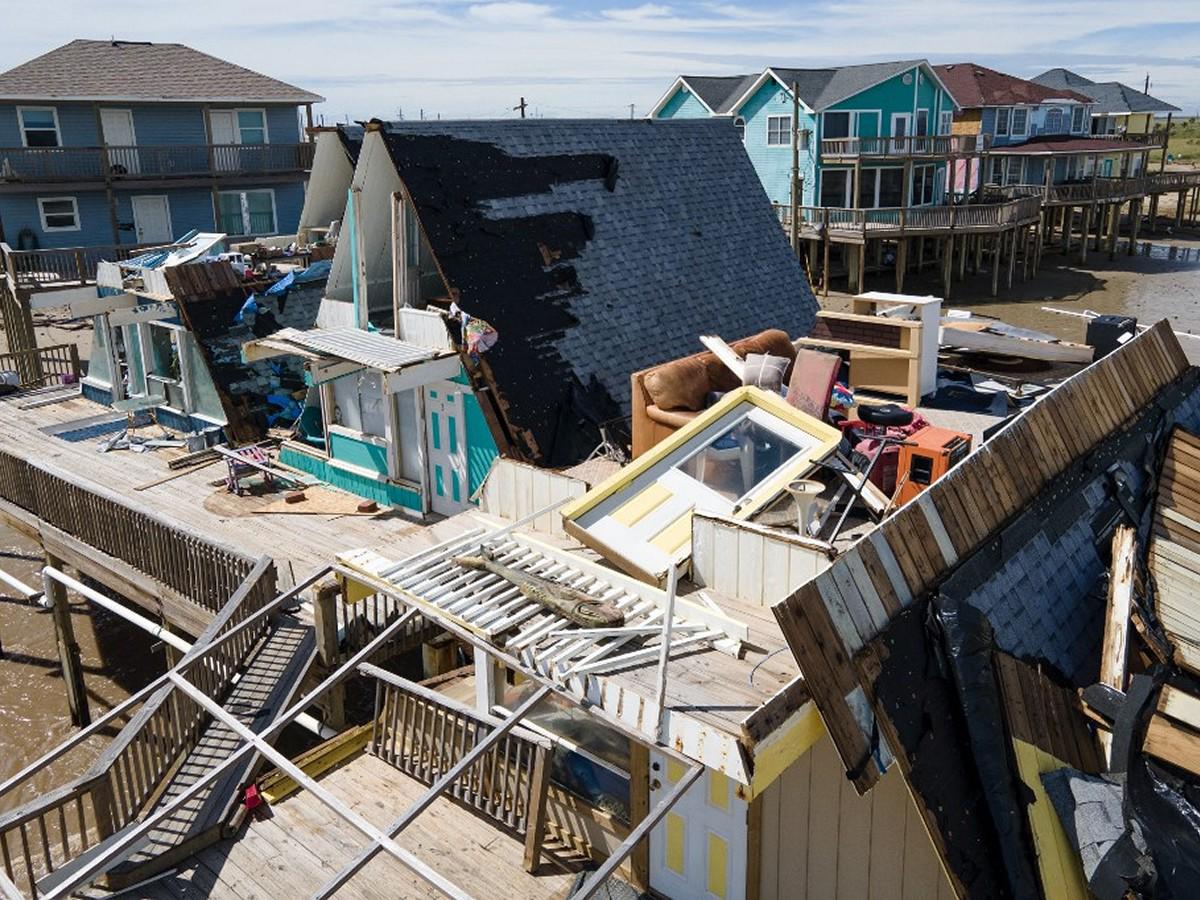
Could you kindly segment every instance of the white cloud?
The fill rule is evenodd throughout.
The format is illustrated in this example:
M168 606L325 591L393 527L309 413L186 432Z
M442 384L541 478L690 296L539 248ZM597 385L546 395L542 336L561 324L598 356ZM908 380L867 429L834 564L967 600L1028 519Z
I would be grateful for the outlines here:
M54 16L8 15L0 32L0 70L78 37L121 37L140 40L178 41L328 96L318 111L331 120L407 114L490 117L508 115L522 94L540 115L628 116L630 102L643 114L678 73L744 74L770 64L823 65L926 56L936 62L973 60L1026 77L1054 65L1078 66L1140 86L1147 67L1160 96L1192 110L1200 103L1200 65L1195 54L1195 26L1163 28L1162 40L1128 40L1126 30L1200 22L1200 5L1151 0L1136 5L1110 0L1000 0L981 18L978 3L962 0L783 0L754 3L682 0L598 0L584 8L573 0L495 0L290 0L287 9L237 0L207 0L202 18L191 7L148 0L116 0L103 6L81 0L57 0Z

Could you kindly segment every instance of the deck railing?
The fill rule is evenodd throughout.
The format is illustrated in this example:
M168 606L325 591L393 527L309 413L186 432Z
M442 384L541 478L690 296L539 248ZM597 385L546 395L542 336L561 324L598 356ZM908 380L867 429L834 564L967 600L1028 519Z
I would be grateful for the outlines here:
M187 694L168 684L149 695L109 744L97 756L95 744L104 734L88 729L59 747L50 765L78 769L86 765L83 774L50 791L37 790L45 772L39 768L21 780L6 782L0 800L5 806L24 799L24 804L0 816L0 870L30 896L39 896L37 882L73 860L93 846L139 819L158 795L179 761L195 748L212 717ZM216 646L200 651L187 676L210 697L222 702L232 688L233 680L269 626L266 616ZM200 648L236 629L274 598L274 564L265 556L257 564L195 644Z
M73 344L61 344L45 347L0 353L0 373L16 373L20 390L58 384L75 383L79 381L81 370L77 347Z
M866 137L824 138L820 144L823 157L838 157L903 158L907 157L936 158L979 154L988 148L988 136L976 134L953 134L932 136L913 135L897 137Z
M1022 197L998 203L863 209L808 206L798 208L798 218L801 229L844 233L859 232L865 236L900 235L906 233L923 233L957 230L995 230L1035 221L1039 213L1041 197Z
M496 726L497 719L483 716L445 696L414 683L377 679L375 724L368 751L423 784L431 784L451 768ZM526 840L526 859L537 860L544 827L535 824L534 804L543 809L550 771L550 742L517 728L504 736L460 776L444 794L479 815Z
M102 261L123 261L162 244L101 245L85 247L49 248L34 250L16 250L6 243L0 243L0 274L6 275L14 287L25 290L48 288L86 286L95 283L98 263Z
M315 143L285 143L281 144L184 144L137 146L81 147L0 147L0 182L29 183L113 180L120 181L189 177L270 174L307 171L311 169Z
M32 462L0 449L0 497L109 556L122 560L210 613L216 614L256 564L256 559L198 535L184 527L136 507L118 495L96 485L85 485Z

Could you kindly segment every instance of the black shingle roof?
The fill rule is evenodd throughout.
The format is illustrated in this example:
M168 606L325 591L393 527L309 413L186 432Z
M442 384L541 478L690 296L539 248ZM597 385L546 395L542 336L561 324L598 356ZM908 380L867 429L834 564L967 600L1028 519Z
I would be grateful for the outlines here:
M732 340L774 326L798 337L809 331L818 305L739 139L727 120L707 119L680 121L610 121L548 120L396 123L384 126L384 137L441 270L463 309L494 324L501 340L485 355L514 425L532 438L529 454L547 465L579 461L599 442L595 421L630 413L630 373L701 350L697 335L714 332Z
M1030 80L1044 86L1056 88L1068 88L1090 97L1097 102L1097 113L1104 114L1179 112L1180 108L1119 82L1097 83L1064 68L1054 68Z

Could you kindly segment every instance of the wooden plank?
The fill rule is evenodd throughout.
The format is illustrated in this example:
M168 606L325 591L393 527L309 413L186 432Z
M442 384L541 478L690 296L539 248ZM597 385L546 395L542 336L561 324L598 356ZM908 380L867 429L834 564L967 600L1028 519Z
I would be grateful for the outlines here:
M1133 601L1134 576L1137 548L1136 531L1130 526L1119 526L1114 533L1112 541L1112 554L1100 672L1100 682L1123 692L1125 688L1130 613Z
M1148 724L1142 750L1158 759L1183 769L1200 777L1200 735L1175 724L1164 716L1156 713Z
M1163 685L1160 693L1157 709L1159 713L1194 729L1200 732L1200 699L1178 688L1168 685Z

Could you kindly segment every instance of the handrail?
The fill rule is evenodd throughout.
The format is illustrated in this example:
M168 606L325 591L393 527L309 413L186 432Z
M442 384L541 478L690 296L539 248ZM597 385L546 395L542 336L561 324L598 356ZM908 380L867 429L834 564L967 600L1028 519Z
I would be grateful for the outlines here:
M77 346L73 344L57 344L50 346L0 352L0 372L16 372L19 378L18 387L23 390L57 383L79 382L81 370Z
M0 181L31 183L80 180L109 180L116 181L262 173L302 172L311 169L315 148L312 142L237 144L179 144L67 147L0 147Z
M940 135L871 136L865 137L825 138L821 141L822 156L895 158L914 157L942 157L981 154L989 148L990 136L982 134L952 134Z
M990 204L978 204L874 208L863 209L810 206L799 207L798 219L800 226L837 232L897 233L973 228L1004 228L1035 220L1040 210L1041 196L1031 196Z
M103 261L123 261L162 244L120 244L79 247L45 248L33 250L17 250L5 243L0 243L0 265L14 287L22 289L36 289L40 287L68 287L95 283L98 264Z

